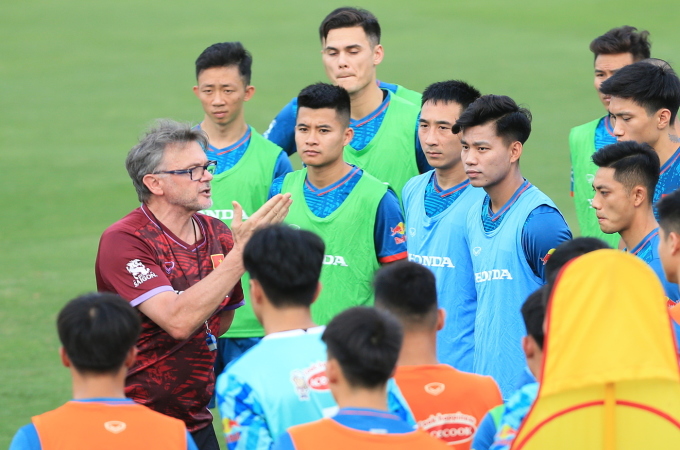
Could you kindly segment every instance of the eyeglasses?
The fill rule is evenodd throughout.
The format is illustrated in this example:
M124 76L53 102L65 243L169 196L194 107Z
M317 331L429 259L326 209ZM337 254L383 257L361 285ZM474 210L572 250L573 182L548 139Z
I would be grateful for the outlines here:
M212 175L215 171L217 166L217 161L212 160L207 162L207 164L202 166L196 166L191 168L180 170L160 171L152 172L155 174L189 174L192 181L200 181L203 177L206 170Z

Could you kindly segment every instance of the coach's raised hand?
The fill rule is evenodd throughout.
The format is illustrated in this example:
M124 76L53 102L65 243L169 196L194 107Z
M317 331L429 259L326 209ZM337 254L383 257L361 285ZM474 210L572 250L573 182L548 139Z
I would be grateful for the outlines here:
M245 221L242 220L242 207L238 202L234 201L232 203L234 210L234 217L231 224L231 228L234 239L235 246L244 247L256 229L269 225L281 223L285 218L288 213L292 201L290 193L285 194L278 194L271 198Z

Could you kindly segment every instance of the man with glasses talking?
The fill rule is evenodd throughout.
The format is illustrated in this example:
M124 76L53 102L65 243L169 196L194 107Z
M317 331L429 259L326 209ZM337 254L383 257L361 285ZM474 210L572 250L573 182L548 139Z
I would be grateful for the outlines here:
M219 449L212 425L212 416L207 407L214 388L213 364L215 360L216 338L228 329L236 309L244 303L240 280L243 273L242 250L256 227L282 221L291 203L289 195L276 195L246 221L241 221L241 206L234 202L234 218L231 231L221 220L196 213L211 206L211 182L216 163L208 160L203 148L207 148L207 138L202 131L171 121L160 121L127 155L126 166L142 205L108 228L101 237L95 268L98 291L117 293L138 309L142 318L142 332L137 342L139 354L126 379L126 396L159 412L184 420L199 449Z

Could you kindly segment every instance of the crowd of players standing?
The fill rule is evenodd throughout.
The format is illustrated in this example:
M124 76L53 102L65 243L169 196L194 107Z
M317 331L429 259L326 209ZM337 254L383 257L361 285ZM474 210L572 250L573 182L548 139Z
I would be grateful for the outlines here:
M506 95L484 95L464 81L434 82L421 94L376 79L376 67L383 59L378 20L366 10L342 7L330 13L319 26L323 62L330 82L310 85L280 111L263 137L245 122L244 105L256 92L250 82L252 58L239 42L213 44L196 59L197 94L206 115L197 127L162 121L127 154L126 165L142 206L104 231L95 266L98 291L118 294L140 313L141 322L127 328L141 331L134 351L120 343L120 359L105 365L76 356L88 345L72 346L59 330L74 379L109 374L109 389L76 391L66 410L37 417L17 434L11 448L42 448L64 423L84 415L95 421L92 408L129 410L90 437L127 436L139 443L140 433L125 424L144 419L133 403L118 399L124 379L124 396L163 414L182 420L191 437L171 421L158 426L179 439L181 448L218 449L208 406L215 386L227 444L236 449L345 447L353 442L382 446L437 446L440 442L412 429L414 425L458 449L508 448L539 390L542 369L545 304L558 270L574 256L609 247L597 239L575 240L554 202L521 175L519 160L531 131L531 113ZM570 136L573 190L581 232L642 258L657 273L672 315L678 292L677 260L680 253L680 193L680 142L674 125L680 101L680 81L667 62L651 59L647 33L625 26L608 31L590 44L595 58L595 86L608 114L573 130ZM92 318L98 305L116 301L101 294L73 301ZM297 151L305 167L294 172L287 156ZM93 331L114 333L103 324L89 324ZM83 442L78 434L66 446ZM96 337L81 337L95 347Z

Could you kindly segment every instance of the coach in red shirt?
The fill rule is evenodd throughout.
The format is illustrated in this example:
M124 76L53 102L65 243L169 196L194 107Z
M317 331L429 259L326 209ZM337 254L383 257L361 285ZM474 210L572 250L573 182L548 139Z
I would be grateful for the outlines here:
M210 183L216 162L208 161L203 148L207 148L207 139L203 132L172 121L160 121L127 155L126 166L142 205L108 228L101 237L95 268L98 291L116 292L138 309L142 318L142 332L137 343L139 356L126 378L126 396L163 413L183 420L201 450L219 448L212 426L212 416L207 407L214 388L215 336L220 336L228 329L236 309L243 304L243 295L239 280L244 273L242 249L256 227L281 221L287 213L291 201L289 195L274 197L245 222L241 221L241 207L236 203L232 231L219 220L196 213L212 205Z

